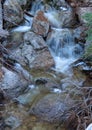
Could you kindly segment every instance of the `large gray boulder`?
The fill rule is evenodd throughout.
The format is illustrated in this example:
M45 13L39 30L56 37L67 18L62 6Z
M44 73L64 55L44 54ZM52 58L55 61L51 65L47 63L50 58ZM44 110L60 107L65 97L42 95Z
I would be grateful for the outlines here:
M10 57L17 60L20 63L25 66L27 66L31 69L48 69L52 66L54 65L54 61L49 51L48 47L47 47L45 42L42 37L32 32L27 32L26 34L25 32L24 39L24 45L23 43L20 47L13 51L12 52Z
M32 83L31 82L31 77L29 73L20 66L17 64L16 63L16 67L17 71L18 71L20 72L15 72L7 69L8 68L2 67L1 70L2 73L1 74L0 87L1 89L6 91L7 95L10 97L16 97L22 93L28 86L28 82Z

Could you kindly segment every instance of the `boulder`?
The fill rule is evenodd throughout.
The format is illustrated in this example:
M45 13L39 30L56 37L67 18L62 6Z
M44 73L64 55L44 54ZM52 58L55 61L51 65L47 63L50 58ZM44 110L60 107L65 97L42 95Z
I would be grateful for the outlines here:
M54 65L54 61L49 51L48 47L47 47L45 42L41 36L34 34L36 33L31 32L27 32L26 34L25 32L24 39L24 44L23 44L18 48L12 52L10 57L17 60L20 63L25 66L27 65L29 68L34 69L32 68L37 69L48 69L52 66Z
M57 94L48 94L41 99L35 103L33 103L33 104L29 112L29 113L34 115L41 119L41 120L49 122L53 122L57 123L55 122L60 122L62 121L62 117L64 113L67 109L67 105L63 102L62 97L61 95Z
M20 5L19 4L16 0L6 0L4 3L4 7L3 5L4 9L4 17L5 21L10 22L6 24L6 25L10 27L18 24L19 23L23 20L23 12Z
M3 72L3 75L0 81L0 89L1 87L3 91L4 89L9 97L15 97L21 94L21 92L22 92L27 88L28 82L29 80L31 83L30 78L31 78L29 74L26 70L22 70L21 68L20 73L17 73L13 71L6 69L8 68L3 67L1 68ZM16 66L17 71L19 69L17 67L19 66Z
M49 30L49 23L46 17L44 16L44 12L42 11L38 11L35 16L33 20L32 29L33 31L39 35L42 35L40 36L46 37Z

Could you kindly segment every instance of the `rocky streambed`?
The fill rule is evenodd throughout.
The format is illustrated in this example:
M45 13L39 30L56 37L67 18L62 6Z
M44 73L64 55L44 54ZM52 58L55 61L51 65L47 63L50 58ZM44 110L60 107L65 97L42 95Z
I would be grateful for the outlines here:
M90 13L92 7L88 6L92 3L91 1L83 1L78 2L70 0L55 0L51 1L43 0L37 0L33 1L25 0L7 0L2 3L4 12L4 29L8 30L9 34L6 38L1 36L0 53L0 118L0 126L1 130L66 130L78 130L85 129L92 121L91 116L92 118L92 80L92 62L84 59L83 56L85 52L85 47L87 44L85 38L85 21L82 16L87 9Z

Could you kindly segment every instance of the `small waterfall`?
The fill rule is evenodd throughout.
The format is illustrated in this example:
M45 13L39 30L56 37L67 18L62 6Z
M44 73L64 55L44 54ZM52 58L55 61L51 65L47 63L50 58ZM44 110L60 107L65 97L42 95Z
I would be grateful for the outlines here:
M83 49L81 45L77 43L75 43L74 38L74 30L66 28L62 28L67 18L68 13L69 14L68 19L70 15L71 17L71 6L70 8L67 4L65 7L61 6L58 10L53 7L48 6L50 5L44 4L42 1L36 0L32 3L32 6L29 12L28 13L33 15L31 16L34 16L38 10L43 10L45 16L48 20L49 21L52 28L52 32L48 35L47 39L47 43L49 47L53 57L54 57L55 63L55 69L60 72L64 72L68 70L70 64L77 60L80 56L82 53ZM18 33L30 31L31 29L33 17L31 17L25 14L24 16L25 20L23 24L18 27L17 27L12 30L12 32L18 32Z
M49 45L50 49L51 52L53 57L54 57L55 63L56 64L55 68L57 71L64 72L68 70L70 64L77 60L80 56L82 53L82 49L81 45L80 45L77 43L75 43L73 33L71 30L67 29L59 29L53 28L51 33L49 35L47 39L47 44Z

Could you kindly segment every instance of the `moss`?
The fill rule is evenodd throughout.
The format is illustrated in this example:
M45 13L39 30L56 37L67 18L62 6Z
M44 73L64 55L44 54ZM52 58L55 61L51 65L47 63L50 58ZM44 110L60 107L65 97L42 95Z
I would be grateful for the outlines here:
M85 49L85 52L83 56L84 59L92 61L92 13L86 13L83 17L86 21L86 25L88 29L87 28L87 32L86 30L87 38L86 36L87 43L89 43Z
M86 47L85 52L83 58L88 60L91 61L92 61L92 43L91 43Z

